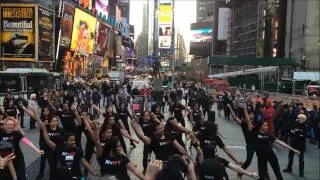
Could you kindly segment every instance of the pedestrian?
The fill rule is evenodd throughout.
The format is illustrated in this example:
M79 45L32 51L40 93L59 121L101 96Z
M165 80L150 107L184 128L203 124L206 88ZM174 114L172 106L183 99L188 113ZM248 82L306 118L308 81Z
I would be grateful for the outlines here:
M290 144L293 148L297 149L300 153L299 154L299 175L300 177L304 177L304 153L306 149L306 143L307 129L306 122L307 118L306 115L302 114L299 114L295 123L292 127L290 131ZM284 172L292 173L292 166L295 152L291 150L292 151L289 151L288 159L289 159L288 165L286 169L284 169Z
M36 93L35 95L34 93L30 95L30 98L28 102L28 107L34 114L38 114L39 110L39 108L36 97ZM30 121L30 129L32 129L36 128L35 125L35 118L34 120L31 116Z

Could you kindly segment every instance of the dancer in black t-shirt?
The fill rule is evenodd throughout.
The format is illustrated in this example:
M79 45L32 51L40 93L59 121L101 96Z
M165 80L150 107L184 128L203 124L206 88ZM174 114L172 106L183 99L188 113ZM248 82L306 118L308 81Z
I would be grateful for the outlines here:
M258 166L259 176L261 180L264 180L265 177L266 179L268 175L267 168L267 162L269 162L274 172L277 179L278 180L283 180L280 169L279 165L278 160L272 148L272 145L274 142L298 154L298 156L301 152L291 147L285 143L268 134L267 132L268 128L268 126L267 122L261 122L256 124L257 132L254 136L254 141L255 149L257 154L258 162Z

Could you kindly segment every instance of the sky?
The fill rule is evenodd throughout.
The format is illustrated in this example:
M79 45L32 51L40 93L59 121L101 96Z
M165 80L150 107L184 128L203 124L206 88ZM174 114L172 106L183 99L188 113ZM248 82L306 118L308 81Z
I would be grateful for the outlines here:
M180 32L184 38L187 51L189 50L189 44L191 35L190 30L190 24L195 22L196 20L196 0L175 0L175 22L176 32ZM141 33L142 29L142 16L143 4L147 4L147 0L131 0L130 3L130 24L134 25L135 27L135 35L136 37ZM154 1L152 0L148 0L152 2ZM162 0L160 0L161 3ZM169 0L164 0L167 1Z

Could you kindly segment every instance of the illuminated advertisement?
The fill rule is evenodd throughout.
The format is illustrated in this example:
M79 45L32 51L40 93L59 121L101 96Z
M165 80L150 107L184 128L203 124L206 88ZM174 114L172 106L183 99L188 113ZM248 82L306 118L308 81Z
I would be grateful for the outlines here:
M79 0L79 5L84 9L89 12L93 15L95 15L96 11L95 6L95 0Z
M37 52L35 44L36 40L36 33L35 29L36 23L35 21L36 17L35 12L36 14L36 7L33 5L2 5L1 10L1 53L0 57L5 60L24 61L35 61Z
M172 7L171 3L160 3L159 14L159 24L172 24Z
M93 51L93 47L94 41L96 25L96 18L84 12L77 8L76 7L75 12L72 37L71 46L71 50L82 55L87 55L92 53Z
M201 56L210 56L211 54L212 49L213 33L213 22L209 21L211 22L207 22L195 23L191 24L191 34L190 45L190 49L189 53L192 55Z
M53 35L53 12L50 10L46 8L39 6L38 11L38 15L39 43L38 45L39 49L39 61L52 61L53 59L53 43L52 39Z
M108 38L106 37L108 37L108 33L110 29L111 28L108 28L105 24L101 23L96 23L98 24L97 27L98 31L97 32L97 42L95 50L96 50L96 54L102 56L106 55L105 54L107 43Z
M172 27L172 7L171 3L160 3L159 18L159 48L164 49L169 49L171 45Z
M108 16L108 4L109 0L96 0L95 8L96 8L97 13L98 17L99 17L103 19L107 20Z
M212 40L213 31L212 28L203 28L201 29L191 30L192 37L190 41L193 42L211 42Z
M62 19L61 17L61 22L60 26L61 30L61 36L60 45L64 47L69 47L70 45L72 33L73 22L74 18L74 12L75 10L71 4L65 3L64 5Z

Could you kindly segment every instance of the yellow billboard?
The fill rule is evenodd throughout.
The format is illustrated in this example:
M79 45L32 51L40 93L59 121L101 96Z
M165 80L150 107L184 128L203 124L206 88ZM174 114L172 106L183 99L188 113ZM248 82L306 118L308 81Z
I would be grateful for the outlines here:
M96 22L96 18L77 8L76 7L75 13L74 20L72 37L71 44L71 50L76 52L76 54L85 55L91 54L93 52L93 48L95 37Z
M7 5L2 5L0 12L1 26L0 35L1 33L1 45L0 58L1 60L16 61L35 61L37 56L36 39L36 31L37 21L35 21L36 17L36 5L31 5L9 4Z
M159 24L172 24L172 15L173 15L172 11L172 7L171 3L160 3L159 14Z

